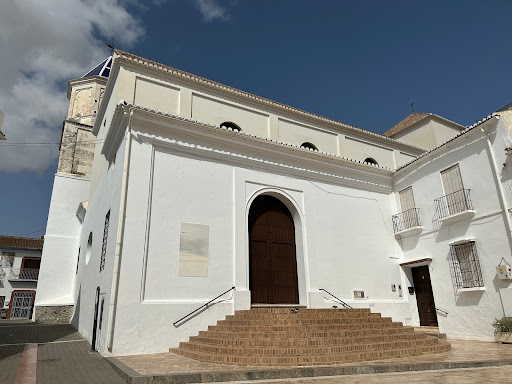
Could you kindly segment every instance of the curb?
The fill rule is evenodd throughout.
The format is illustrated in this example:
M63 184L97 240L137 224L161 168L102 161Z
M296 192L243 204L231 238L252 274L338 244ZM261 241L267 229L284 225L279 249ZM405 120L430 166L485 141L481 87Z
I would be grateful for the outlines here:
M129 384L182 384L262 380L296 378L304 378L368 374L406 372L453 369L476 368L497 366L512 365L512 359L491 360L424 363L380 365L335 366L285 368L271 368L259 370L207 372L175 373L164 375L143 375L135 371L115 358L109 357L106 359L121 377Z

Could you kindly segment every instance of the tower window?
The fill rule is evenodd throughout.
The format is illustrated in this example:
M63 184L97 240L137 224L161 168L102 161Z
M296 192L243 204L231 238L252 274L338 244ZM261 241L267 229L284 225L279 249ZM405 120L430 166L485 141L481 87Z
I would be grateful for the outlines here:
M318 148L313 144L309 142L305 142L300 145L301 149L302 148L314 151L318 151Z
M242 131L240 127L234 123L232 122L223 122L220 126L221 128L230 129L237 132L241 132Z
M373 165L378 165L377 161L375 159L371 158L366 158L364 161L365 163Z

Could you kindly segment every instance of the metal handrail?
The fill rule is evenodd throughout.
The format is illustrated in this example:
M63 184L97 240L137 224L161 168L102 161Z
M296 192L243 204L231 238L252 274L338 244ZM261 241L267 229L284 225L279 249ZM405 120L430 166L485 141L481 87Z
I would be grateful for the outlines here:
M419 213L419 208L412 208L410 209L399 213L392 216L393 227L395 233L407 230L408 229L421 226L420 222Z
M10 274L8 279L11 280L28 280L37 281L38 279L40 269L38 268L27 268L13 269L11 268Z
M441 219L445 217L453 215L469 210L473 210L472 202L470 196L470 189L461 189L461 190L454 192L438 198L434 200L435 206L435 214L437 219Z
M440 309L439 308L435 308L435 310L443 313L447 315L448 315L448 312Z
M352 307L347 304L343 301L328 291L322 288L318 289L327 293L336 299L339 303L343 305L343 307L348 309L352 309Z
M219 295L214 298L188 314L184 316L178 320L173 323L173 326L176 327L176 324L180 323L180 322L189 317L200 310L205 307L208 307L210 303L211 303L220 297L229 292L236 289L233 285L231 288Z

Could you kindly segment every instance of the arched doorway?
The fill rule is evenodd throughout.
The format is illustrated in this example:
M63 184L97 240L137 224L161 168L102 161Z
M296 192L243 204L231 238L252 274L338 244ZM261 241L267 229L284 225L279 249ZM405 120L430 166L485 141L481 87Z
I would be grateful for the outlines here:
M299 304L297 269L294 220L288 208L277 198L266 195L261 195L254 200L249 211L248 229L249 233L249 251L251 300L253 304Z

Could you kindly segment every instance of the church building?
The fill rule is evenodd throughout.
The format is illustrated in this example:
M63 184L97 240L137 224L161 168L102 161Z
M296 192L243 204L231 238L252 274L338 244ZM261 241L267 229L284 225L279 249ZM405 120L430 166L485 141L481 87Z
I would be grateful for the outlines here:
M493 319L512 315L512 255L512 169L512 111L505 107L468 128L432 113L413 113L382 135L307 112L118 50L109 58L81 78L68 82L69 111L63 127L59 164L54 183L39 277L35 314L52 312L68 319L101 354L124 355L165 352L239 311L255 308L363 308L409 326L435 326L449 338L493 340ZM214 298L212 303L189 316L190 312Z

